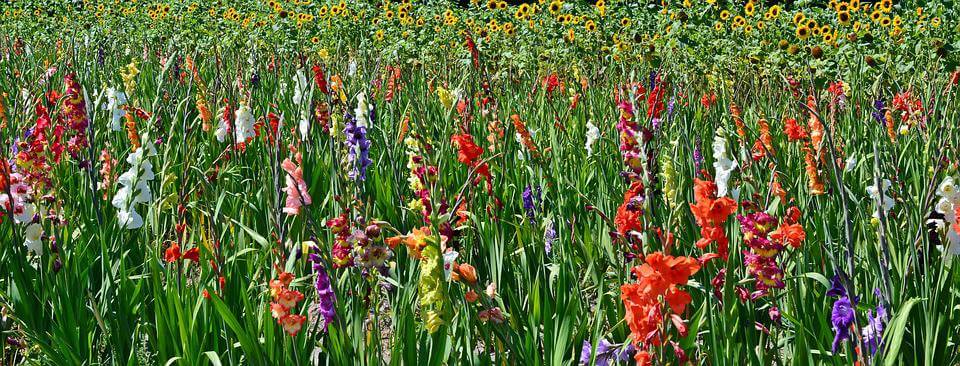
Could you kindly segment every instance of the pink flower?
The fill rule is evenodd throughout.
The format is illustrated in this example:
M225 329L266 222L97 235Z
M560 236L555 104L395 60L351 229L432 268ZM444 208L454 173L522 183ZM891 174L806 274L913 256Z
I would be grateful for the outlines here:
M306 183L303 178L302 168L297 165L287 157L280 165L286 173L286 186L284 190L287 194L286 204L282 211L288 215L296 215L300 213L301 206L312 204L312 199L309 194ZM295 156L300 163L301 157L299 153Z

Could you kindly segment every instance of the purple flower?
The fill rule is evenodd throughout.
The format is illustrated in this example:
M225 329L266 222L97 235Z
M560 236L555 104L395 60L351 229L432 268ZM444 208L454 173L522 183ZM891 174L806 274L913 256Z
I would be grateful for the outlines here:
M874 105L875 111L871 114L877 122L881 125L885 125L884 112L885 106L882 99L878 99L874 101Z
M310 258L313 263L313 269L317 274L315 285L319 300L319 309L324 321L324 330L329 324L333 322L336 313L335 308L335 304L336 298L332 288L331 280L318 255L311 253Z
M832 351L835 352L841 342L850 339L850 327L855 319L854 309L849 297L844 296L836 300L833 306L831 317L831 322L836 333L832 346Z
M882 337L884 329L884 324L887 317L887 312L882 303L875 308L876 312L868 310L867 314L868 324L863 329L864 341L871 355L876 354L877 350L882 347ZM875 289L874 293L878 300L881 296L879 289Z
M598 342L595 352L596 352L595 365L600 366L606 366L612 363L628 362L632 359L636 349L631 343L624 348L619 344L612 344L604 339L600 339ZM581 351L580 364L585 365L590 365L591 356L593 355L591 342L585 340Z
M527 186L522 194L523 207L530 222L533 223L535 215L535 209L532 190L531 186Z
M825 296L836 297L844 297L848 295L842 283L841 278L839 274L835 274L831 281L831 288L826 292Z
M348 165L352 165L352 170L348 173L348 177L353 180L358 179L365 182L367 169L372 162L369 156L370 141L367 137L366 127L358 126L355 118L348 113L345 116L344 132L346 136L346 142L348 153Z
M701 141L698 137L695 142L693 153L693 157L695 168L695 174L699 175L700 168L704 162L704 158L702 154L701 147Z
M552 219L547 219L545 224L544 235L545 252L549 255L551 253L553 244L557 238L557 233L554 227L554 223Z

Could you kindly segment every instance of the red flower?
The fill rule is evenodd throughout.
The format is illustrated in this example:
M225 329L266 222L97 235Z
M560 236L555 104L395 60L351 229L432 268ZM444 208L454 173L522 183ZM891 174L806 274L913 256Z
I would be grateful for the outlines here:
M807 137L807 133L803 126L797 123L796 119L792 118L785 118L784 132L790 141L797 141Z
M181 254L180 250L180 246L176 243L171 243L171 245L166 249L165 253L164 258L166 262L171 263L175 262L180 259Z
M181 257L183 259L188 259L195 262L199 262L199 248L195 247L194 247L183 253Z

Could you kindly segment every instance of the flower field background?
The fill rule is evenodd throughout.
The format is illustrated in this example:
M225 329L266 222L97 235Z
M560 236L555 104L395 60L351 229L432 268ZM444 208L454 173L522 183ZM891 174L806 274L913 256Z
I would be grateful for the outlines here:
M10 1L0 4L0 323L2 364L253 365L515 365L734 365L958 365L960 251L958 10L954 1L805 2L702 1L664 2L595 1L485 2L406 1L254 1L154 2L142 1Z

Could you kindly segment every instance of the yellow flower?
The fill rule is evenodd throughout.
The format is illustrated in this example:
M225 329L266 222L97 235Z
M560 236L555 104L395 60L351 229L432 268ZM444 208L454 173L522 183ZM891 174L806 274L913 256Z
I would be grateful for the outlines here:
M851 17L849 12L847 11L841 11L837 13L837 17L838 21L841 25L845 25L845 26L850 24Z
M592 20L588 20L585 25L585 29L590 32L592 32L596 30L596 25L594 21Z
M794 24L796 24L798 25L806 19L805 14L801 12L799 12L794 15L793 20Z
M720 19L725 21L726 20L730 17L730 12L727 10L722 10L720 13Z
M796 33L797 37L801 40L806 40L810 35L811 34L810 29L805 26L801 26L796 29Z

